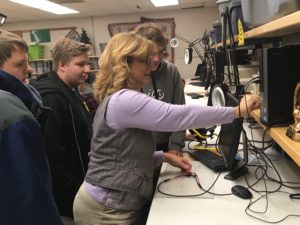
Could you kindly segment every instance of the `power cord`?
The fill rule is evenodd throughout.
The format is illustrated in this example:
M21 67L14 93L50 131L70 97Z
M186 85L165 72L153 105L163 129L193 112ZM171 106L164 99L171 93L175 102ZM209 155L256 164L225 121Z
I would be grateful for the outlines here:
M257 166L255 171L255 175L257 179L253 184L249 184L249 182L245 176L245 179L247 184L250 189L258 193L265 193L257 199L249 203L244 212L249 216L260 221L268 223L279 223L283 221L289 217L300 217L300 215L294 214L290 214L276 221L271 221L259 218L259 217L249 213L261 214L265 214L268 210L269 206L269 195L275 193L287 193L291 199L295 199L296 200L300 199L300 194L296 193L290 193L280 190L283 186L291 188L300 188L300 187L292 186L287 185L286 183L291 184L289 183L296 184L300 184L299 182L283 182L279 172L271 160L264 152L270 145L260 148L254 145L254 142L249 140L246 136L249 148L248 151L251 151L253 155L256 155L258 165L247 165L250 166ZM264 211L256 211L252 209L255 204L262 199L266 199L266 205ZM266 182L275 182L279 184L279 186L273 190L268 190ZM262 181L264 182L264 190L258 190L254 188L255 185ZM271 177L268 173L269 169L273 169L278 179ZM261 143L264 144L264 140L266 132L265 130ZM253 135L252 138L253 140Z
M207 190L203 188L203 187L200 182L200 180L198 176L195 172L192 172L188 174L183 174L170 178L164 180L160 182L157 186L157 191L162 194L173 197L194 197L201 196L207 193L218 196L223 196L232 195L232 193L224 193L226 194L215 193L210 191L213 187L219 178L223 170L221 170L218 174L218 175L211 185ZM167 183L173 181L178 178L182 178L183 177L193 178L196 182L196 183L199 188L199 189L203 190L203 192L198 194L184 195L177 195L165 192L161 190L161 186L162 186Z

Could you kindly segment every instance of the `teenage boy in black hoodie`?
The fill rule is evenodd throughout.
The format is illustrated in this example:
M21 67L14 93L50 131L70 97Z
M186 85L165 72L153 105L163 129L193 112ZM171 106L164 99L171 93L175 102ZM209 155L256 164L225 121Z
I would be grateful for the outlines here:
M41 76L33 85L38 90L42 97L44 105L53 108L47 121L45 132L45 144L49 161L53 183L53 194L60 214L65 224L73 218L73 201L77 192L83 181L86 173L89 160L88 154L90 147L92 132L91 122L88 110L79 93L77 87L86 80L89 70L89 59L88 54L90 50L89 45L84 44L67 38L61 38L54 46L52 51L54 71Z

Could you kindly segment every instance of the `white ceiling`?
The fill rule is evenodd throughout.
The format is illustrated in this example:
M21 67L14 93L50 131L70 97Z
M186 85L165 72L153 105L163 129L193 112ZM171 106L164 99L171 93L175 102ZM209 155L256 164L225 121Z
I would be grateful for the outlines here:
M155 11L178 10L183 10L188 8L203 7L212 7L216 6L216 0L179 0L180 4L179 6L175 6L155 8L149 0L51 0L52 2L56 2L63 5L73 9L78 10L81 14L59 15L53 14L40 10L20 5L15 3L8 0L1 0L0 8L0 12L7 15L7 22L19 22L56 19L69 18L89 17L94 16L100 16L122 14L139 13L143 13ZM39 1L37 0L31 0L34 1Z

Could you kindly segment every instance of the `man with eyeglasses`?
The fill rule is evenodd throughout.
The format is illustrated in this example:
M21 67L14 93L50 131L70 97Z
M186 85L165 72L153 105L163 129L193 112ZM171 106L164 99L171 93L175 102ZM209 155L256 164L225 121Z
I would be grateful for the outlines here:
M152 69L151 76L152 81L142 90L147 95L167 103L176 104L185 104L184 90L182 80L178 70L174 64L170 63L164 59L167 45L167 41L159 28L154 23L143 23L135 28L134 32L154 42L155 46L155 51L151 58ZM156 150L167 152L180 156L182 156L182 149L185 145L185 138L186 130L181 131L171 132L156 132ZM153 189L154 191L157 184L160 172L160 167L155 167L153 173ZM147 205L143 208L146 219L150 206Z
M170 63L164 59L167 45L167 41L160 29L156 25L152 23L144 23L136 27L134 31L138 34L154 42L156 49L155 53L151 56L152 66L152 71L151 75L152 79L152 83L143 88L143 92L149 96L168 103L175 104L185 104L184 90L182 80L178 70L174 64ZM182 156L182 149L185 145L185 137L186 131L179 131L177 132L156 132L157 150L160 150Z

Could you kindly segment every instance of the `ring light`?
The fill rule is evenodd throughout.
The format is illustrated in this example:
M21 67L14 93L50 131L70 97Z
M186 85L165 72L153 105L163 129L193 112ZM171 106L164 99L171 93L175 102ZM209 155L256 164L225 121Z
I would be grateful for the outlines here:
M212 104L212 106L225 106L225 94L222 88L220 87L222 86L217 86L213 88L211 96Z
M177 38L172 38L170 41L170 46L173 48L177 48L179 46L179 42Z
M192 56L193 50L190 46L189 48L186 48L184 54L184 59L186 64L190 64L192 61Z

